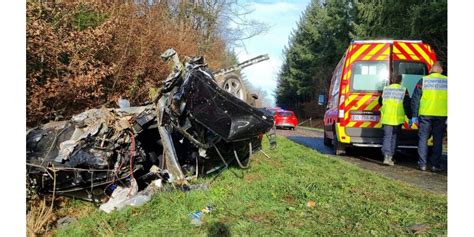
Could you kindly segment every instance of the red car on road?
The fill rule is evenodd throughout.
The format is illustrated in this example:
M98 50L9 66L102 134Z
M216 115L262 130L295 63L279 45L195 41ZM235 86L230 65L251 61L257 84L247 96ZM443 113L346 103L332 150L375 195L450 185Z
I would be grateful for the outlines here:
M274 115L275 126L278 128L288 128L293 130L297 127L298 123L298 121L293 111L281 110L277 111L276 112Z

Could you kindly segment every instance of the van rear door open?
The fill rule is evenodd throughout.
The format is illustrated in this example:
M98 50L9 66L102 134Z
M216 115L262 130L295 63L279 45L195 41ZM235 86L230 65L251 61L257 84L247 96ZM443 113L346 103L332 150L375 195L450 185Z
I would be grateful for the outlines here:
M382 40L380 41L353 41L349 47L334 71L328 96L328 104L324 119L325 127L325 144L333 143L342 149L345 145L368 146L381 146L383 134L380 121L380 106L378 100L384 87L389 84L390 75L398 74L402 75L402 85L407 88L411 97L416 84L429 70L436 59L433 51L430 46L419 41L402 41ZM403 126L404 130L399 142L403 146L411 146L416 145L416 127L408 128L408 117Z

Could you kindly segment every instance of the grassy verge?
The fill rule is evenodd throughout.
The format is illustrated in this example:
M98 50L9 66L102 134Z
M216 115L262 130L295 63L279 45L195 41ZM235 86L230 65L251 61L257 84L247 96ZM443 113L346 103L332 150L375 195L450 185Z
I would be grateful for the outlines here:
M317 131L324 132L324 130L320 128L309 127L305 126L298 126L298 128L304 129Z
M271 159L266 158L260 153L255 155L250 170L233 169L225 171L211 186L208 191L177 192L159 193L149 202L140 208L128 208L108 215L97 210L68 228L57 232L58 236L80 236L115 235L150 236L170 235L174 236L197 235L225 236L232 235L341 235L345 234L364 235L403 235L410 234L410 226L421 223L427 227L423 234L447 234L447 196L430 193L391 179L382 177L335 158L322 155L312 150L292 142L282 137L278 137L278 148L273 151L266 150ZM190 225L189 213L203 208L209 204L214 205L215 211L204 215L202 226ZM315 207L306 207L307 201L316 201ZM199 182L207 182L212 178L205 178Z

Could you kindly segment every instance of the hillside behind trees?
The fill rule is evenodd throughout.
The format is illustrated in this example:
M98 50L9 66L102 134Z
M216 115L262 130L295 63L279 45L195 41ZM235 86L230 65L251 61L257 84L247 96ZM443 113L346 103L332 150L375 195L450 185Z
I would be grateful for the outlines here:
M403 39L422 40L431 45L435 50L439 59L447 70L447 0L436 1L414 0L387 1L373 0L312 0L300 19L296 28L289 38L288 46L283 50L283 64L280 69L275 94L277 105L297 112L300 117L322 117L324 110L321 106L317 107L315 99L320 94L326 95L328 90L332 73L338 62L347 48L351 40L360 39Z

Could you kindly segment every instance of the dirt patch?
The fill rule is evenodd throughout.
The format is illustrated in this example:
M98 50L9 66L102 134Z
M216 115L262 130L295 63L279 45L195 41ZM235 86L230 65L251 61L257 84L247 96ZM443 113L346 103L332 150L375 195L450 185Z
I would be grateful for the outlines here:
M246 174L244 178L247 183L251 183L256 180L261 180L262 178L262 176L260 174L256 173L249 173L251 174Z
M292 205L295 204L296 204L296 198L294 196L290 195L286 195L283 197L283 201L287 203Z
M264 213L252 214L247 215L245 216L255 222L259 222L269 224L271 224L273 219L277 217L276 216L275 213L271 212L262 212Z

